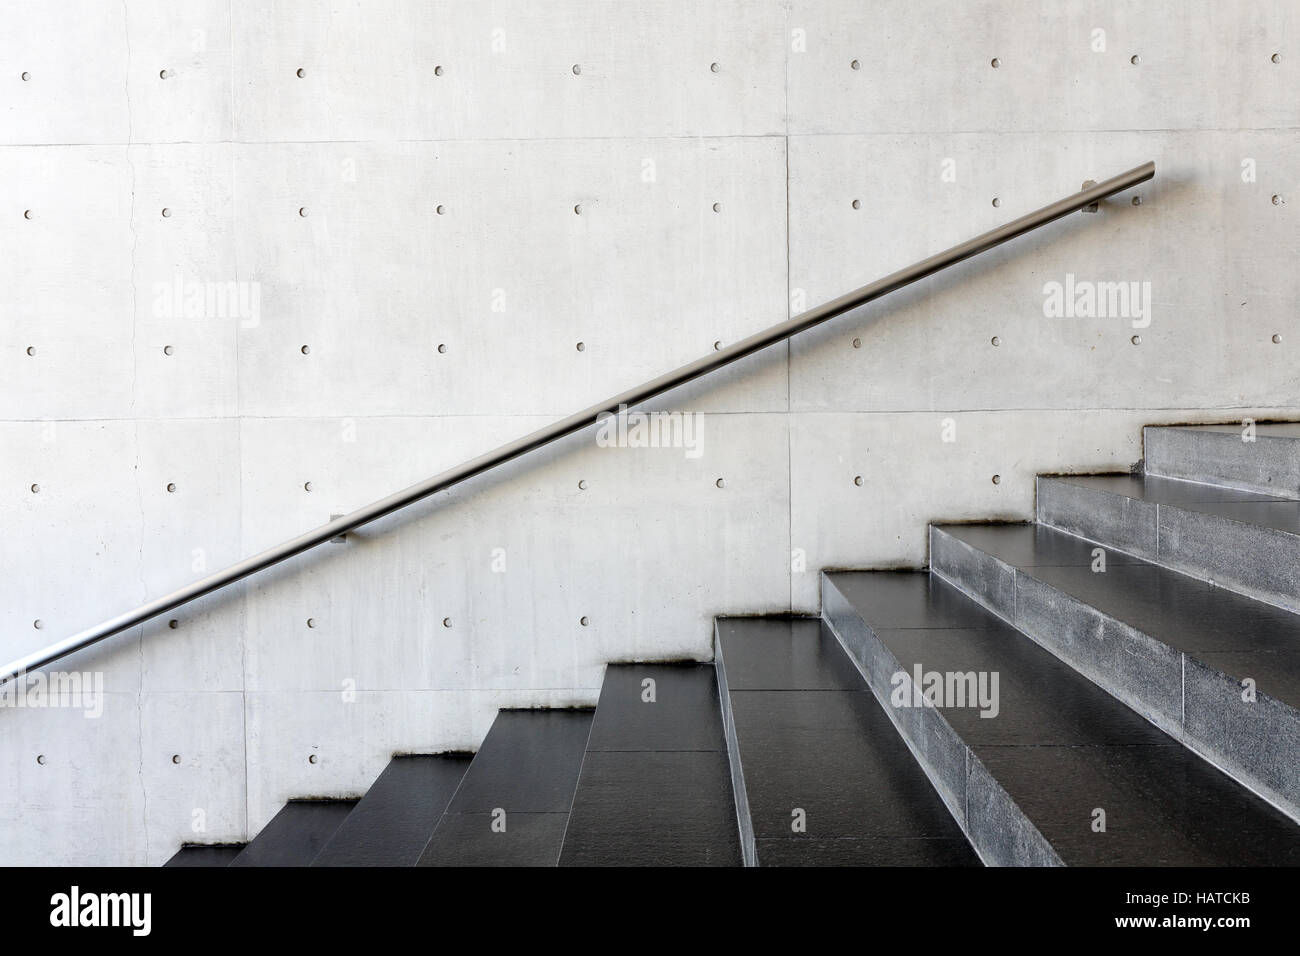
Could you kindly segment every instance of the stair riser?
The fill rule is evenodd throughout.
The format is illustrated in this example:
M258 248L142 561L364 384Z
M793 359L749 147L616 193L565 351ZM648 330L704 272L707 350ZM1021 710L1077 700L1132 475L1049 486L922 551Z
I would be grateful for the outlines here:
M1112 494L1040 476L1037 481L1037 498L1036 519L1040 523L1152 561L1157 561L1158 526L1156 505L1142 500Z
M987 866L1061 866L1063 862L1004 789L1000 786L938 710L930 708L898 708L891 705L892 676L903 669L897 659L829 578L822 576L822 615L871 689L973 847Z
M1254 442L1243 442L1239 434L1209 432L1187 429L1149 427L1144 429L1145 467L1148 474L1203 482L1300 500L1300 441L1257 434Z
M1261 693L1253 703L1242 702L1242 687L1238 681L1187 655L1184 661L1185 730L1183 739L1199 753L1300 822L1300 711Z
M714 623L714 644L715 660L728 758L736 806L743 864L748 868L758 866L755 840L739 745L726 675L726 669L717 621Z
M1253 703L1242 702L1239 682L1062 592L933 527L931 531L931 570L1007 620L1022 632L1185 745L1295 819L1300 821L1300 712L1260 692ZM996 565L1015 579L1015 597L1012 614L1005 613L1005 596L988 588L987 582L995 577L989 565Z
M1170 505L1152 503L1062 481L1040 478L1038 484L1038 522L1215 583L1293 612L1300 612L1300 536Z

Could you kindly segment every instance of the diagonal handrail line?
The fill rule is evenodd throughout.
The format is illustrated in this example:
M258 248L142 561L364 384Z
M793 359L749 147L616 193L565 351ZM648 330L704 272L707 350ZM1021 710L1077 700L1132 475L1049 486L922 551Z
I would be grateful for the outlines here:
M129 611L7 664L0 672L1 684L265 569L545 445L598 422L601 417L638 404L741 359L960 262L1154 177L1155 162L1150 161L993 229L727 347L717 351L373 503Z

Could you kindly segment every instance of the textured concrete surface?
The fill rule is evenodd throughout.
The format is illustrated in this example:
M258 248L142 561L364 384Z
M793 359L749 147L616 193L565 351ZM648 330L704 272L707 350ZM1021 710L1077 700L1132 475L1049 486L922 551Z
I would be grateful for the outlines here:
M710 658L714 614L817 611L821 567L922 565L930 519L1031 518L1035 473L1126 469L1140 457L1142 424L1295 416L1296 272L1293 4L1162 0L1114 6L827 0L626 4L386 0L361 6L214 0L18 0L0 37L0 253L11 279L0 291L0 516L9 546L0 550L0 652L7 660L83 628L573 410L1099 178L1155 158L1159 179L1122 198L769 353L654 406L705 414L701 458L673 449L601 448L587 435L282 568L70 659L67 668L102 671L111 705L94 727L74 712L6 710L0 756L21 799L0 803L0 862L162 863L185 841L245 841L295 795L359 796L396 752L475 748L500 707L594 704L605 660ZM1152 283L1150 326L1123 317L1045 318L1043 285L1067 278ZM171 302L176 282L256 301Z

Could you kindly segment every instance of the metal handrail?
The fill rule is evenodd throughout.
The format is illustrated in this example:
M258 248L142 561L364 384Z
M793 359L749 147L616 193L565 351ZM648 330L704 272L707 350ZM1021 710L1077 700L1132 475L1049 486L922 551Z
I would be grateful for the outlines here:
M638 404L752 354L1046 224L1155 177L1155 162L1147 162L893 273L874 282L563 419L283 543L6 665L0 673L0 684L33 670L283 561L597 422L601 417Z

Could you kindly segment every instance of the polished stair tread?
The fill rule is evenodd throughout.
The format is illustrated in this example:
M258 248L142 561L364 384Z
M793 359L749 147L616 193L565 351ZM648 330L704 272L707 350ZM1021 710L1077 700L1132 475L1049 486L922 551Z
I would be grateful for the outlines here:
M163 865L167 867L227 867L244 848L245 844L186 844Z
M606 669L588 747L588 751L716 751L724 746L716 672L712 664L612 664ZM654 704L643 700L646 680L654 680Z
M469 765L471 754L396 755L313 861L312 866L412 866L417 862Z
M561 856L561 865L741 865L741 855L715 668L710 664L618 664L607 667ZM654 702L645 700L652 688Z
M1291 512L1300 507L1300 502L1261 492L1247 491L1217 484L1149 475L1126 473L1085 475L1040 475L1040 480L1058 481L1096 489L1148 502L1166 504L1214 513L1221 507L1231 508L1238 505L1289 506Z
M1130 553L1292 611L1300 611L1300 501L1166 477L1117 476L1039 477L1037 515L1039 522Z
M947 583L924 572L840 572L827 576L889 652L891 665L911 675L918 664L924 671L998 674L997 716L982 718L978 707L937 707L958 737L1067 865L1300 865L1300 826L1162 732L1041 647ZM898 607L918 607L922 602L942 608L941 613L896 614ZM961 624L953 622L952 601L964 601L968 609ZM1096 809L1105 810L1106 832L1093 832ZM877 607L887 610L888 626L877 624Z
M294 800L287 803L229 865L233 866L309 866L358 802L354 800Z
M1259 691L1293 707L1300 707L1300 616L1159 565L1111 552L1106 555L1107 572L1093 572L1095 544L1065 533L1036 525L946 525L935 529L998 559L1025 575L1072 597L1110 617L1235 678L1253 678Z
M500 710L421 855L420 866L467 866L471 865L552 866L557 864L593 719L592 709Z
M758 866L870 865L979 865L978 857L853 664L824 623L808 618L725 618L718 621L718 658L726 679L739 758L742 765ZM803 832L795 832L795 811L802 811Z
M998 556L1009 564L1030 568L1059 566L1064 567L1079 567L1086 554L1089 568L1094 558L1092 551L1099 545L1041 524L1018 523L935 524L935 529L968 542L971 546ZM1149 564L1144 559L1118 550L1106 549L1106 566Z

